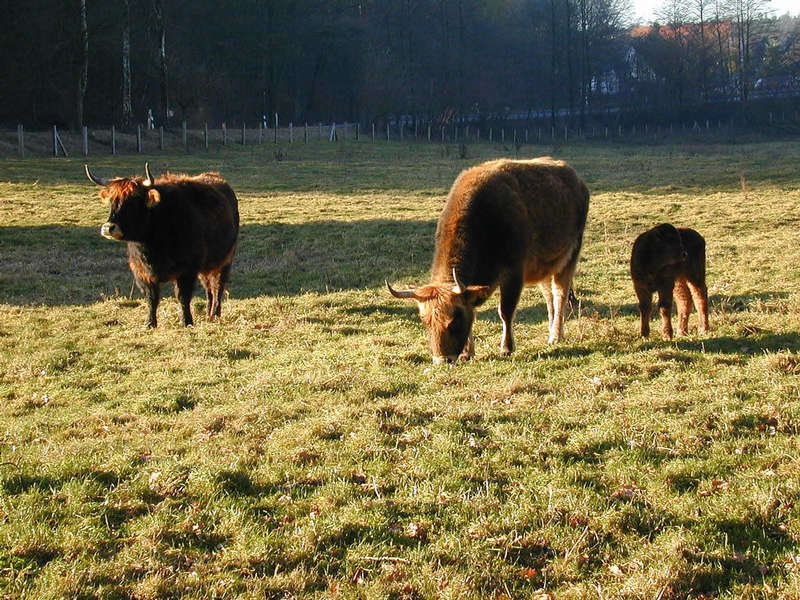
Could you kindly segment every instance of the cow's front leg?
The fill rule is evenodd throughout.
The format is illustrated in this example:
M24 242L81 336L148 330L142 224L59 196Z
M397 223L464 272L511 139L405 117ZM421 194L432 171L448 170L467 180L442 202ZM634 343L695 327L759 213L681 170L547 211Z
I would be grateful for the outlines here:
M521 275L514 275L509 277L500 285L500 292L501 296L498 311L502 324L503 329L500 347L502 354L507 356L513 352L515 347L512 326L512 322L519 300L523 284Z
M178 299L181 305L184 325L189 326L193 325L193 321L191 313L190 304L194 288L194 283L196 278L195 274L180 276L176 281L176 290Z
M470 331L468 338L463 350L459 356L459 361L467 361L471 359L474 355L474 336L472 331Z
M136 281L137 285L147 300L148 306L148 316L146 322L146 326L149 328L156 328L157 324L157 310L160 300L160 286L158 282L147 282L137 279Z

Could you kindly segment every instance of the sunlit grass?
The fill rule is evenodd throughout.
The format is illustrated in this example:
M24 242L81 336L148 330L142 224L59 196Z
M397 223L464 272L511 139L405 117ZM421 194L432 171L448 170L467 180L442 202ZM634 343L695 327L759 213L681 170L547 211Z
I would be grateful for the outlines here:
M428 275L436 219L455 174L468 165L516 150L472 145L463 161L456 147L365 143L293 145L278 162L272 148L231 148L224 153L92 159L92 167L103 175L142 173L145 158L156 171L219 170L239 194L243 230L221 323L208 323L200 295L193 302L198 325L184 330L176 301L164 299L157 330L144 330L145 307L128 274L123 247L101 239L96 230L107 214L77 159L0 162L0 593L12 598L336 597L403 598L730 598L800 596L800 460L800 279L795 260L800 241L800 181L797 144L522 147L521 154L565 157L583 175L593 194L576 289L582 304L567 323L565 344L548 348L544 305L536 290L525 291L516 320L517 353L501 358L495 297L478 316L475 361L452 368L432 366L415 308L388 296L382 282L423 282ZM707 238L711 334L700 338L694 314L689 338L641 341L627 263L636 234L663 221L697 229Z

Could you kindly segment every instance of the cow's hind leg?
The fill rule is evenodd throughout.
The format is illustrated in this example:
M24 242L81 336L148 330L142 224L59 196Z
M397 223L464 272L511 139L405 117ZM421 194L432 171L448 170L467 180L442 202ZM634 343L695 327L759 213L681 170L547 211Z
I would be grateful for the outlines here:
M210 319L213 313L214 300L213 285L213 280L205 273L198 274L198 279L200 282L206 293L206 299L207 303L206 310L207 317Z
M635 285L634 286L638 301L638 308L640 316L640 336L644 338L648 337L650 333L650 320L652 312L652 291L642 286Z
M181 276L175 281L176 294L181 305L184 325L189 326L193 325L190 305L196 279L198 275L194 274Z
M518 273L509 276L504 280L500 287L500 292L501 296L498 308L498 312L501 319L503 328L500 348L503 355L510 355L513 351L515 346L513 337L512 322L520 297L523 285L522 275Z
M218 275L215 279L215 290L214 295L215 299L215 303L213 316L219 318L221 315L221 306L226 288L230 277L231 263L227 263L221 267Z
M686 280L693 300L694 305L699 317L699 332L704 333L708 333L708 303L707 288L704 282L697 282L690 280Z
M691 298L686 278L681 276L675 280L673 291L674 302L676 303L678 317L677 330L677 336L687 335L689 317L691 310Z
M674 282L670 282L659 289L658 294L659 299L658 306L662 322L662 335L664 339L672 339L673 335L673 331L671 321L671 316L673 301L673 292Z
M553 275L551 283L552 299L552 313L550 321L550 333L548 343L551 344L562 341L562 335L564 315L564 310L571 287L576 264L576 260L569 263L560 273Z

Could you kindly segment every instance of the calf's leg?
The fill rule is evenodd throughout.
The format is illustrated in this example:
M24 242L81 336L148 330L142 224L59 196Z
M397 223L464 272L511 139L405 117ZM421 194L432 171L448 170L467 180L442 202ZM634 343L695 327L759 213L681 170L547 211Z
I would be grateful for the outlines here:
M673 295L677 310L678 315L677 336L687 335L689 315L691 311L691 298L686 278L680 277L675 280L673 291Z
M652 312L652 291L642 286L635 286L635 291L638 301L638 308L640 316L640 336L644 338L648 337L650 332L650 320Z
M696 282L689 280L687 281L694 305L699 317L699 332L704 333L708 333L708 303L707 288L704 282Z
M658 290L659 301L658 306L662 322L662 335L664 339L672 339L673 335L673 331L671 321L671 316L673 301L673 292L674 282L671 282Z

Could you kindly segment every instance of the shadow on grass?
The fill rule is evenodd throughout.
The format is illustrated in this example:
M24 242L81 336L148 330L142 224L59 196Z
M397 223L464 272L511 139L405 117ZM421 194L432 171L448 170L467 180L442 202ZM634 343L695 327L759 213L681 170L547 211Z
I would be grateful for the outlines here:
M358 289L381 286L386 277L395 284L420 283L426 277L433 246L435 221L374 219L361 221L321 221L298 224L262 224L244 225L241 229L229 287L232 298L247 298ZM95 227L43 225L32 227L0 227L0 264L5 265L0 275L0 303L23 305L79 305L93 303L109 296L127 295L132 287L132 278L127 267L125 245L103 240ZM197 296L204 295L198 284L196 291ZM170 286L164 289L164 296L171 294Z

